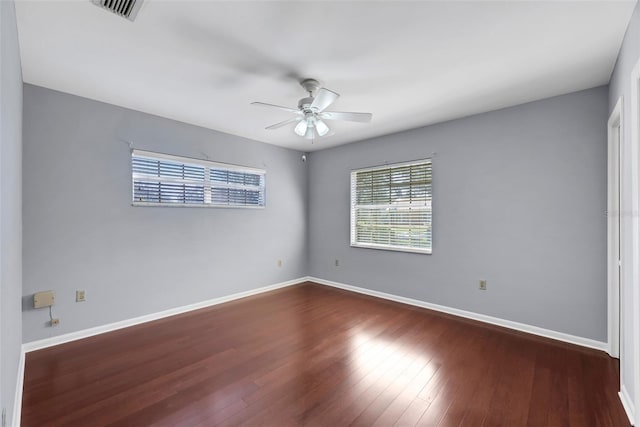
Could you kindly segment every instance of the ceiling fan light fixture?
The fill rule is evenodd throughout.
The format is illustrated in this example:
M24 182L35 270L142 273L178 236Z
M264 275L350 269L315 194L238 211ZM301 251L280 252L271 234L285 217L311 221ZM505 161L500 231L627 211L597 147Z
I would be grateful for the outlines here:
M296 126L294 130L295 133L300 136L304 136L307 131L308 126L306 120L301 120Z
M314 139L315 137L315 128L312 126L308 126L306 132L303 136L307 139Z
M329 127L321 120L316 120L315 127L317 132L320 137L325 136L329 131Z

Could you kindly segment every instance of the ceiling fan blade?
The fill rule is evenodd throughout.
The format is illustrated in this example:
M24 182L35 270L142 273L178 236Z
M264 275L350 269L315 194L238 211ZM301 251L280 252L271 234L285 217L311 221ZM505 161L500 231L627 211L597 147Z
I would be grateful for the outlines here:
M289 119L272 125L265 128L266 129L271 130L279 128L287 125L293 123L297 122L302 120L302 117L296 117Z
M326 111L318 114L321 118L329 120L337 120L359 122L370 122L372 119L372 113L344 112L336 112Z
M334 103L340 95L339 94L324 88L318 89L318 91L310 107L313 111L320 112L324 110Z
M301 112L297 109L271 104L260 102L252 102L251 105L254 105L264 107L275 108L287 111L290 112L299 113Z
M302 136L304 136L307 131L308 127L307 121L305 120L301 120L295 128L294 131L297 135Z
M326 135L330 130L328 126L321 120L317 119L315 124L315 128L319 136L322 137Z

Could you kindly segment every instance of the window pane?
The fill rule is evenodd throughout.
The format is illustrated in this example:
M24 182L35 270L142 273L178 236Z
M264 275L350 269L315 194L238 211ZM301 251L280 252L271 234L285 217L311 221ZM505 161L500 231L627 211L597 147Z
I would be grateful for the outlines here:
M160 202L160 182L136 181L134 184L134 201L147 202Z
M205 172L205 168L197 165L184 164L175 162L138 157L133 157L132 162L132 169L134 173L160 177L169 177L204 181Z

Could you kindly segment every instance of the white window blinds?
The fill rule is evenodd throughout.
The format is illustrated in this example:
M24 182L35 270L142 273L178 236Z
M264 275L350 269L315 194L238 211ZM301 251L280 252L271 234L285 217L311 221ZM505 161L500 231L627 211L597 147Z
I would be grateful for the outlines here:
M432 250L432 161L428 159L407 163L396 164L351 171L351 246L395 250L430 254Z
M265 171L237 166L137 150L132 151L132 161L133 203L140 205L209 206L238 207L265 207Z

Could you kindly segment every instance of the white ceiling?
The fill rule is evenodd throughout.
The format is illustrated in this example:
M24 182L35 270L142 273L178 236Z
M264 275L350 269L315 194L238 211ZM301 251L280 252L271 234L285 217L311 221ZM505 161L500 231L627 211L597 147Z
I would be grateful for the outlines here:
M24 82L26 82L285 147L311 151L601 85L608 83L635 1L629 1L375 2L286 1L282 2L212 1L168 1L146 0L134 23L107 12L87 1L18 1L17 14ZM293 126L265 131L264 127L290 118L288 112L250 106L253 100L294 107L305 94L296 79L305 77L316 78L326 87L342 95L329 110L372 112L372 123L328 122L336 135L311 142L293 134Z

